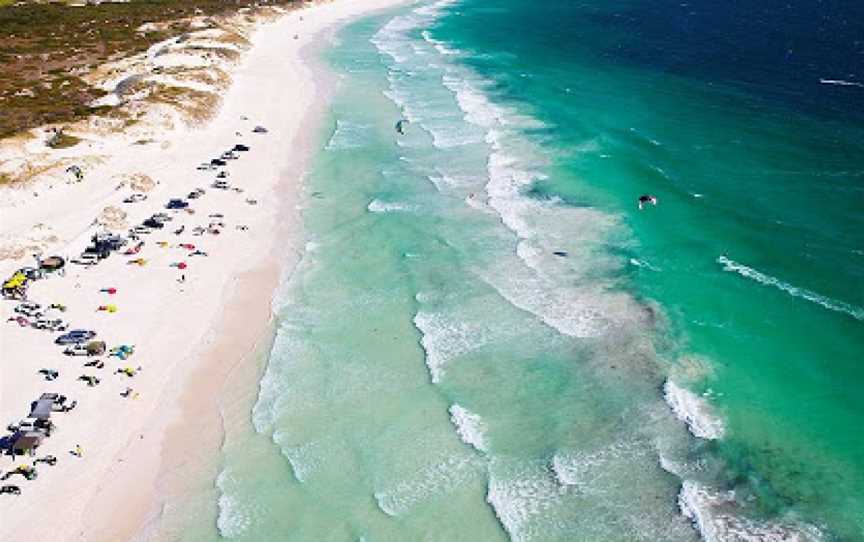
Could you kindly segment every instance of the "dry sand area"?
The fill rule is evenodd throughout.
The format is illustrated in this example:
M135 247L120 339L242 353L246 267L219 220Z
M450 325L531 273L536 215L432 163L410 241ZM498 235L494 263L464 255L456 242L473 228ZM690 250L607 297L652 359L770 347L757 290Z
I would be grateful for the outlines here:
M262 25L252 36L252 46L235 68L218 114L204 126L167 130L155 144L116 146L77 183L32 184L32 193L0 194L0 271L4 279L20 267L34 265L33 252L66 257L65 274L31 282L27 300L46 306L57 302L67 309L47 311L46 316L67 321L70 329L92 329L107 346L134 345L134 352L126 361L110 356L66 356L54 341L61 333L22 326L12 320L17 301L0 301L0 419L6 425L27 418L32 403L44 392L56 392L78 402L75 410L51 414L56 430L38 449L35 457L56 456L56 466L37 464L38 478L30 482L17 475L2 483L20 486L20 496L0 495L0 534L33 541L130 539L160 505L155 484L166 464L166 435L171 434L171 446L185 448L189 457L218 454L218 438L200 438L203 432L218 431L218 397L238 363L268 335L272 297L281 273L290 272L304 245L299 217L303 168L321 133L316 127L328 90L309 45L321 45L338 22L397 3L393 0L343 1L304 8ZM170 216L164 227L139 235L144 244L136 255L122 254L140 242L133 240L94 266L72 264L96 232L112 231L123 235L156 212ZM239 143L250 148L214 171L196 169ZM5 473L35 458L0 456L0 471ZM189 210L164 208L171 198L188 200ZM39 369L57 369L59 378L47 382ZM223 170L228 189L211 186ZM79 376L95 376L100 383L91 387ZM205 190L199 199L185 199L197 187ZM115 372L127 366L135 370L135 376ZM136 192L143 201L123 202ZM80 457L70 454L78 445L84 453ZM84 365L99 359L103 368ZM260 124L267 133L252 132ZM97 310L110 305L117 311Z

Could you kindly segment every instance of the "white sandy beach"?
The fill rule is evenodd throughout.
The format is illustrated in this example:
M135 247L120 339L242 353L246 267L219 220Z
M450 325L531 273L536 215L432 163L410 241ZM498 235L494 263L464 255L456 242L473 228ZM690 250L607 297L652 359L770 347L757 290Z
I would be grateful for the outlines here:
M0 302L0 420L5 424L24 419L41 392L57 392L79 402L73 412L52 414L57 430L39 449L36 456L55 455L57 466L38 465L39 478L30 482L17 475L6 482L20 486L23 494L0 501L0 534L34 541L151 539L158 530L159 511L171 470L196 468L191 463L219 453L219 399L225 386L255 384L255 364L237 367L268 335L271 299L281 273L290 271L304 247L298 211L302 195L302 172L318 134L317 125L327 92L309 58L308 48L320 43L337 24L401 0L339 0L291 12L256 31L252 46L233 73L234 80L215 119L202 128L175 130L158 145L125 145L76 184L59 184L30 198L0 198L0 236L8 239L47 224L58 238L48 243L43 254L75 258L98 229L92 222L107 205L122 208L131 227L160 210L174 217L163 229L141 237L147 242L138 255L124 257L121 250L91 268L67 263L65 274L33 282L27 298L40 304L62 303L68 310L49 313L76 328L93 329L109 346L134 345L134 354L126 361L104 355L105 368L83 367L88 358L64 356L53 334L7 322L17 302ZM243 192L210 188L217 172L195 170L199 164L216 157L240 142L252 148L226 167L230 184ZM145 173L158 183L138 204L121 202L132 193L128 185L117 189L119 176ZM164 210L165 203L202 186L207 194L190 202L194 213ZM0 261L2 278L34 260L29 257ZM1 457L0 471L6 472L31 459ZM219 223L217 234L192 235L193 227ZM59 370L60 378L49 383L36 371L44 367ZM96 375L102 382L91 388L77 378L81 375ZM134 377L114 373L117 367L142 368ZM107 304L117 305L114 314L96 309ZM268 134L252 134L255 125L266 126ZM69 454L78 444L84 451L82 458ZM193 256L183 242L207 254ZM147 261L141 266L127 263L137 257ZM127 387L133 390L127 399L120 395ZM114 295L99 291L116 287ZM184 262L184 271L171 265Z

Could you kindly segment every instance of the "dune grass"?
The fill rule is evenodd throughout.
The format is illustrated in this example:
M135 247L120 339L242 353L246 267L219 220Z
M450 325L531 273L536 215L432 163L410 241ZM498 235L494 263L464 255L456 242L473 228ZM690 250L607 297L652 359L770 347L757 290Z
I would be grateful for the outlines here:
M298 0L272 0L268 2L257 0L133 0L123 3L108 3L75 7L59 3L0 1L0 52L0 135L0 139L43 124L69 122L92 115L95 111L86 105L105 93L83 81L78 74L104 62L143 51L155 43L188 30L183 20L197 14L214 16L231 13L242 7L273 4L289 5ZM160 30L146 33L136 31L144 23L161 23Z

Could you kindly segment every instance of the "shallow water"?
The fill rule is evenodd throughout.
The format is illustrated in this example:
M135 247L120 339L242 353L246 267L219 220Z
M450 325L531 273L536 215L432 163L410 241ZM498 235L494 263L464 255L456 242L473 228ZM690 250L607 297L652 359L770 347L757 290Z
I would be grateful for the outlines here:
M676 43L650 25L662 23L631 5L560 4L541 22L531 3L509 0L495 5L466 0L416 5L354 23L341 32L327 59L342 79L309 181L304 223L309 240L303 260L276 300L279 327L249 427L235 426L226 439L217 524L220 536L242 540L638 540L862 538L864 451L859 421L864 405L854 392L864 348L861 234L860 124L831 115L846 102L796 99L782 84L764 93L756 76L737 79L731 66L707 80L691 42ZM688 52L672 65L633 47L632 34L640 35L650 51ZM659 195L660 205L638 212L633 201L643 191ZM404 137L393 128L399 117L409 120Z

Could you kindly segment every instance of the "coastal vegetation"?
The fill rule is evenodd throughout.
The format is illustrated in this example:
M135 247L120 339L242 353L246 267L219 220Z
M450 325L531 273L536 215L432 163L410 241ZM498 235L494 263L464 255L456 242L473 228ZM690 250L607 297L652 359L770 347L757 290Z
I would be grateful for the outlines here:
M246 0L133 0L129 2L76 5L60 3L14 2L0 0L0 110L0 139L48 123L67 123L101 112L89 106L105 92L87 83L83 77L95 66L144 51L153 44L189 30L188 22L192 16L218 17L231 14L242 8L253 9L266 5L291 5L295 0L273 0L269 2Z

